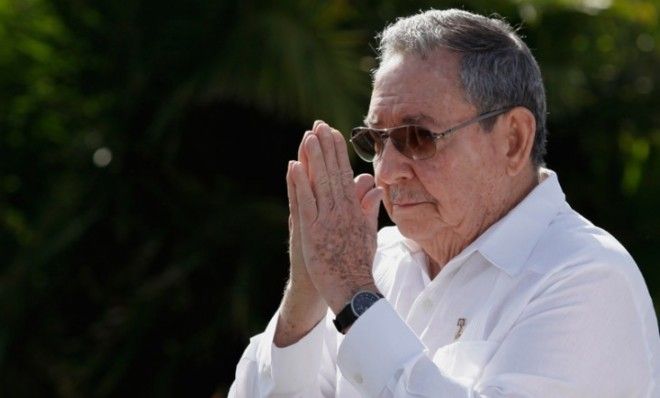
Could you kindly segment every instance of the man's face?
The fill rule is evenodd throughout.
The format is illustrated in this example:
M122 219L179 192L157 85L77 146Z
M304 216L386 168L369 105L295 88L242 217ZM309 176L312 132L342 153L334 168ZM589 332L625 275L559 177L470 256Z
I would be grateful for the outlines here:
M436 141L437 151L433 157L425 160L413 160L401 155L388 140L381 156L374 161L375 183L385 190L384 205L391 219L396 223L403 235L420 243L443 239L472 239L485 228L484 223L492 219L492 211L497 208L497 201L502 200L502 192L498 185L505 177L503 159L498 159L493 131L486 133L477 122L459 130L445 139ZM367 121L371 127L384 128L408 124L419 124L433 131L438 132L476 116L477 109L467 102L460 83L459 70L460 59L456 54L443 50L439 50L425 60L413 55L395 56L384 63L376 76Z

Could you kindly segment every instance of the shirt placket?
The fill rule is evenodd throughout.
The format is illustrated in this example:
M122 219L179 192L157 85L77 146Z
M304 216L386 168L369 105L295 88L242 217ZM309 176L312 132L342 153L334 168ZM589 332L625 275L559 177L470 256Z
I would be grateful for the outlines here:
M443 269L426 287L418 296L415 300L406 319L406 323L409 325L416 335L421 336L424 330L428 327L428 323L434 312L442 310L442 302L458 270L459 266L463 259L458 258L449 262Z

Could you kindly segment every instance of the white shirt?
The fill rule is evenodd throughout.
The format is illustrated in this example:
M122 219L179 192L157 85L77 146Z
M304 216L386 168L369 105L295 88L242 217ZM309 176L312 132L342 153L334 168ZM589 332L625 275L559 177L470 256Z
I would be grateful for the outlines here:
M545 179L524 200L450 261L432 281L427 274L427 257L414 242L404 238L394 226L380 230L373 272L377 285L386 298L376 303L355 322L345 337L332 326L332 312L300 341L284 349L272 344L278 315L274 315L264 333L252 338L236 368L236 376L228 397L442 397L447 398L490 397L633 397L660 398L660 339L656 316L645 282L633 259L616 239L569 208L554 172L544 169Z

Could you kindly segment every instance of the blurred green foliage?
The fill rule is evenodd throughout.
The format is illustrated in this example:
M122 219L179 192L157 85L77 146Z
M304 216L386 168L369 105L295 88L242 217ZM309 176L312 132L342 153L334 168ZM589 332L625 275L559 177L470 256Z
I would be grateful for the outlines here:
M373 35L397 17L428 8L459 7L488 14L498 13L517 26L542 66L549 102L549 166L557 171L572 206L623 242L641 267L657 306L660 299L660 239L657 207L660 196L660 63L659 2L614 0L382 1L228 1L0 0L0 246L4 258L0 267L0 397L224 396L248 337L261 331L278 304L287 274L287 208L284 179L287 160L295 156L299 136L319 117L346 131L360 121L367 108L370 82L369 70L375 66ZM355 163L356 171L368 171L367 165Z

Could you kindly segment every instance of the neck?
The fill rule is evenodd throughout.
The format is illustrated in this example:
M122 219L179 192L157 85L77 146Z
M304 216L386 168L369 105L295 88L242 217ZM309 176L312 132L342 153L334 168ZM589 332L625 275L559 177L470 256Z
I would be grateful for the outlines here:
M492 225L502 218L528 195L541 180L540 170L535 170L534 172L511 182L511 184L504 184L499 196L500 200L492 200L493 196L490 196L489 207L478 209L472 209L473 214L479 214L479 218L468 221L461 225L462 228L449 228L428 241L418 242L428 258L428 270L430 279L434 279L449 261L456 256L488 229Z

